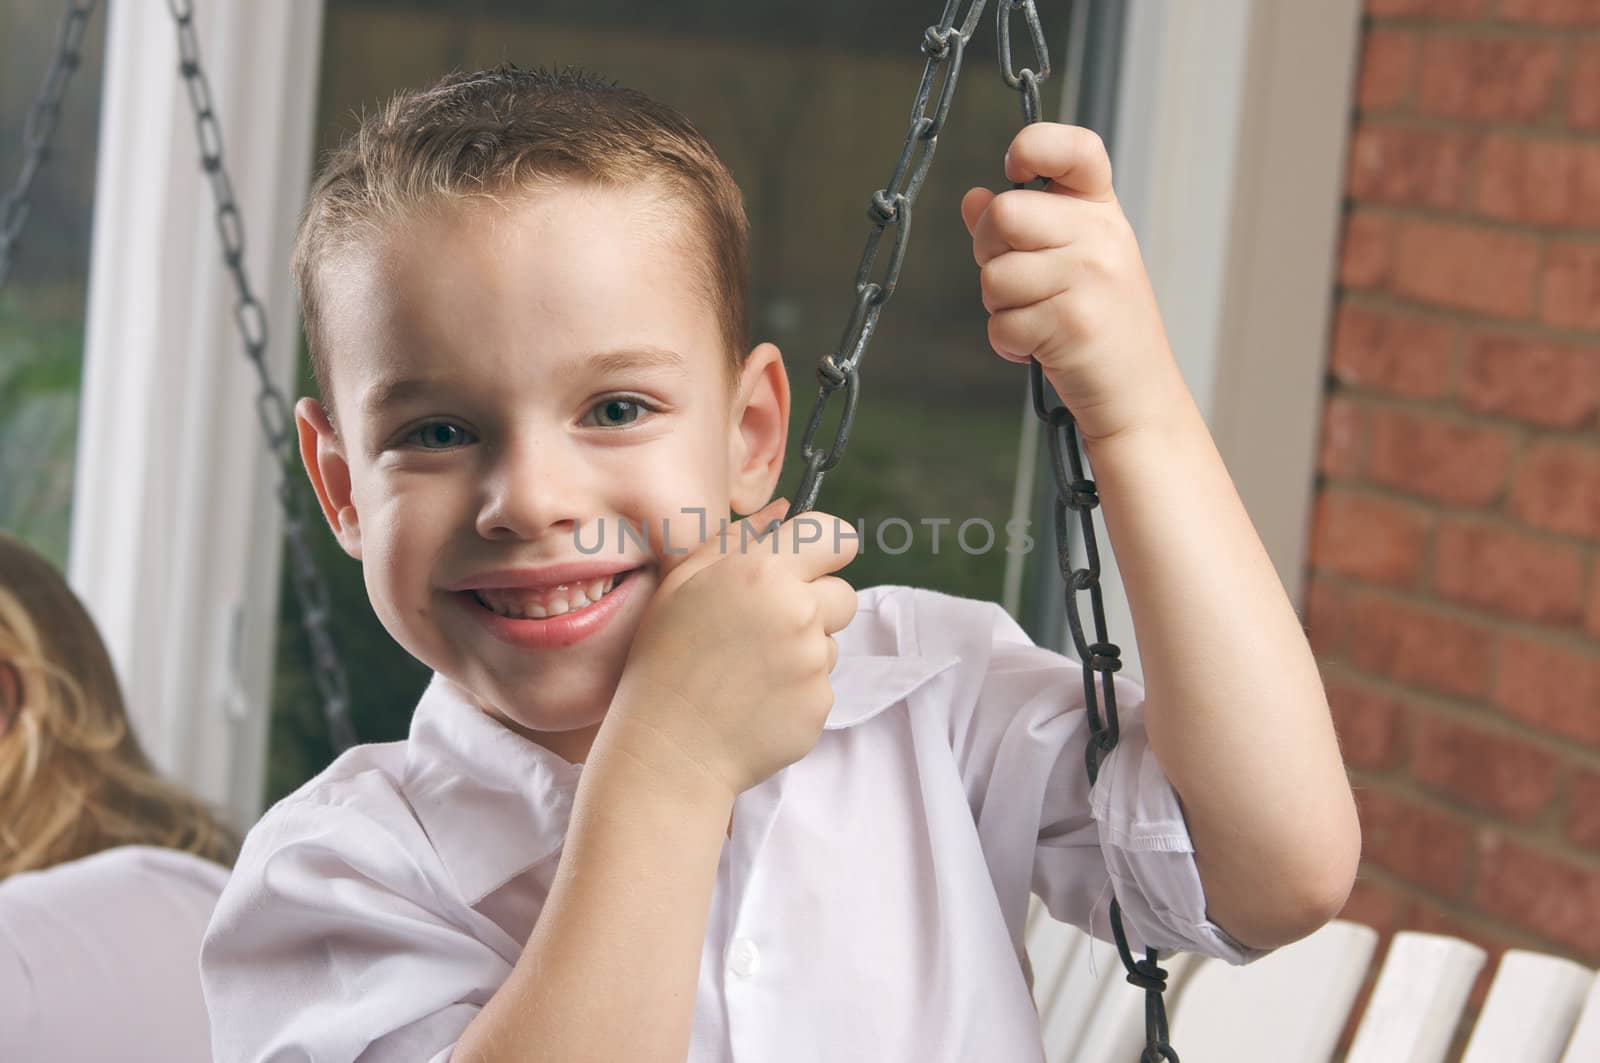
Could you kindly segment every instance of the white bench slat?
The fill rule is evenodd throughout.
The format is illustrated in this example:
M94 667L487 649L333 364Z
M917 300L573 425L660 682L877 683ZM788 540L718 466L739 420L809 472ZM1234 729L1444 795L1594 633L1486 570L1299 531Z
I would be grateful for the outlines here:
M1075 927L1055 920L1036 895L1031 895L1025 940L1034 975L1033 994L1040 1020L1047 1061L1062 1061L1079 1035L1079 1027L1087 1013L1089 1003L1082 1001L1080 989L1069 985L1075 959L1080 958L1088 936Z
M1557 1063L1582 1009L1585 996L1596 979L1594 971L1569 959L1522 950L1509 950L1504 953L1460 1063L1497 1063L1513 1059L1521 1063Z
M1442 1063L1475 979L1485 960L1485 950L1464 941L1440 935L1406 931L1396 933L1345 1063Z
M1600 977L1591 985L1581 1014L1561 1063L1592 1063L1600 1058Z
M1283 947L1247 965L1235 966L1214 958L1200 958L1183 983L1172 1017L1172 1040L1184 1063L1272 1063L1283 1060L1323 1063L1332 1058L1375 951L1379 935L1373 928L1336 919L1302 940Z
M1040 1016L1041 1034L1046 1060L1050 1063L1117 1063L1136 1057L1143 1044L1143 993L1128 983L1114 944L1094 939L1075 926L1055 920L1035 895L1031 898L1025 938L1034 975L1034 999ZM1169 1000L1191 958L1180 954L1162 963L1169 974ZM1134 1045L1131 1058L1125 1046Z
M1146 993L1127 981L1126 972L1114 944L1095 940L1093 946L1098 975L1094 1007L1076 1035L1076 1050L1064 1058L1065 1063L1123 1063L1138 1059L1145 1045L1144 1011ZM1160 960L1160 966L1168 972L1167 1002L1170 1010L1172 994L1179 989L1199 958L1189 953L1174 953ZM1084 968L1084 977L1088 978L1086 951L1075 963ZM1187 1059L1181 1046L1175 1045L1181 1058ZM1142 949L1137 957L1143 959Z

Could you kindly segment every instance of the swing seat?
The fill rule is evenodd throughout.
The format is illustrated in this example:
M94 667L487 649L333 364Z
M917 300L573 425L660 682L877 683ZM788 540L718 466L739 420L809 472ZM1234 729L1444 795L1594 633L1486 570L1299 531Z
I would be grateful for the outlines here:
M1378 944L1376 930L1337 919L1311 935L1241 968L1207 957L1176 954L1161 961L1167 971L1171 1041L1185 1063L1282 1063L1329 1063L1351 1018ZM1050 917L1036 897L1030 903L1027 938L1047 1063L1121 1063L1138 1058L1144 1043L1142 994L1130 992L1114 948ZM1443 935L1404 931L1395 934L1359 1023L1345 1063L1444 1063L1487 955L1479 946ZM1600 980L1594 971L1567 958L1509 949L1501 960L1461 1058L1462 1063L1590 1063L1600 1060Z

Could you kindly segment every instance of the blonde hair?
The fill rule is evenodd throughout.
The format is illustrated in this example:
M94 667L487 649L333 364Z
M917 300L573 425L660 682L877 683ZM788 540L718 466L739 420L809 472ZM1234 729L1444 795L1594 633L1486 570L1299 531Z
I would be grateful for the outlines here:
M332 414L328 349L323 326L324 304L318 284L319 267L331 253L404 220L411 211L474 200L500 201L503 193L542 191L570 179L608 188L640 188L648 194L644 202L667 218L673 201L686 206L692 222L685 231L693 238L691 277L718 318L731 391L748 351L748 222L739 186L706 137L679 112L646 96L574 68L523 70L509 63L490 70L450 74L429 88L397 94L331 153L313 187L295 243L292 265L313 371L325 405Z
M107 652L90 615L55 568L18 539L0 531L0 667L12 666L20 679L20 701L9 729L0 738L0 881L15 873L42 869L121 845L146 845L182 850L230 867L238 852L238 837L199 800L159 776L147 760L130 729L120 688Z

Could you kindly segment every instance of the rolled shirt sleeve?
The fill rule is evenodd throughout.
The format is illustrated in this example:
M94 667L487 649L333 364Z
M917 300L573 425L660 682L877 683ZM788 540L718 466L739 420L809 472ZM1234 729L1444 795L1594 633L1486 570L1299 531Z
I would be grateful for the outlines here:
M965 660L950 707L950 737L997 892L1019 941L1030 889L1055 917L1110 942L1109 902L1114 892L1130 944L1137 956L1145 947L1196 952L1241 965L1269 952L1244 946L1207 917L1205 894L1178 798L1149 745L1143 719L1143 689L1129 678L1114 678L1120 741L1101 761L1096 784L1089 786L1084 755L1091 736L1080 664L1072 659L1036 645L1000 605L923 591L926 601L920 606L916 629L924 652L955 652Z
M511 964L461 924L423 863L429 851L415 822L385 821L346 804L299 803L278 805L251 831L201 946L201 979L212 1022L213 1048L217 1061L445 1060L467 1025L510 974ZM419 838L396 836L414 830Z

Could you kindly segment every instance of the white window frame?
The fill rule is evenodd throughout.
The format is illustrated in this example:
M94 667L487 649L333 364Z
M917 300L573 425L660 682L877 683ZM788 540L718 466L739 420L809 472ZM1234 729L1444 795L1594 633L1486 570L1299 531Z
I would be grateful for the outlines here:
M125 692L133 728L156 768L219 806L240 826L254 822L261 802L277 615L282 526L274 492L278 477L256 418L256 377L235 328L233 288L223 265L210 184L203 179L190 102L179 74L175 29L166 3L108 3L101 121L68 577L99 623ZM224 139L226 163L243 218L246 268L268 317L270 376L291 396L299 326L286 262L309 179L322 32L323 0L240 3L196 2L195 25Z
M1181 370L1204 415L1224 461L1292 601L1300 600L1312 498L1354 76L1360 45L1360 0L1291 4L1264 0L1129 0L1113 145L1115 183L1140 245ZM1096 512L1108 629L1133 679L1143 678L1131 617L1101 513ZM1059 592L1059 577L1051 564L1039 572ZM1174 498L1172 519L1182 522L1186 499Z

